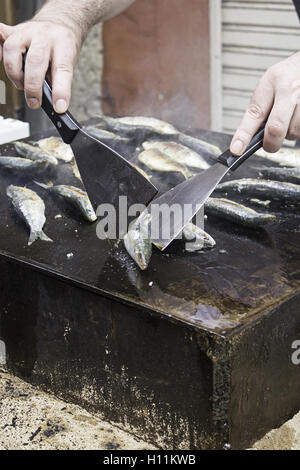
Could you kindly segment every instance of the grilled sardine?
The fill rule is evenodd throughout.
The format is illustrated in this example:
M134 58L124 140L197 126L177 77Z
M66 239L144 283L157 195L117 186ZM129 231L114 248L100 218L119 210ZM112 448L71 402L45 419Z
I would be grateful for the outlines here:
M164 153L159 150L155 149L151 149L141 152L138 157L138 160L150 169L155 171L166 172L175 172L180 173L187 179L194 175L184 166L172 160Z
M200 139L190 136L186 134L180 133L179 136L179 142L184 145L191 148L192 149L198 153L201 154L204 152L206 152L214 157L218 156L222 153L221 149L217 146L215 145Z
M138 116L117 118L113 118L106 116L100 116L100 122L103 122L107 129L114 132L123 134L131 136L135 134L138 130L142 130L146 131L150 133L155 133L163 135L174 135L178 134L178 130L170 124L161 120L155 118Z
M125 137L120 136L112 132L93 126L89 125L85 129L89 134L102 142L106 143L107 142L116 142L125 143L129 142L129 139Z
M62 139L58 137L51 137L47 138L37 141L39 148L55 157L56 159L61 160L67 163L71 162L73 160L74 156L72 149L70 145L64 143Z
M152 243L148 236L148 230L147 217L142 216L137 219L131 223L128 232L124 238L124 244L127 251L132 258L141 270L145 270L149 265L152 253Z
M210 166L203 157L194 151L189 148L175 142L161 141L145 141L142 145L145 150L158 150L165 154L172 160L182 165L185 165L189 167L204 170Z
M36 184L49 191L60 196L69 201L78 208L87 221L92 222L96 221L97 217L86 192L79 188L73 186L61 185L53 186L51 183L47 185L40 183L36 182Z
M299 202L300 200L300 185L296 185L291 183L254 179L242 179L240 180L235 180L219 184L217 190L222 192L227 193L231 191L247 195L258 196L264 196L267 198L277 199L282 201Z
M258 150L255 155L259 156L259 157L267 159L276 163L282 166L300 168L300 148L288 148L282 147L278 152L274 153L269 153L262 149Z
M22 217L30 229L30 237L28 243L29 246L38 239L49 242L53 241L43 232L43 228L46 221L45 214L45 206L43 200L33 191L24 187L19 187L11 185L6 189L7 196L11 199L14 206L17 211Z
M40 172L44 171L48 168L49 164L46 160L35 160L35 161L24 158L2 156L4 157L0 157L0 167L7 169L19 171L21 173Z
M227 199L219 198L209 198L205 204L205 212L228 220L236 222L242 225L256 227L263 226L275 221L276 217L271 214L266 214L260 213L250 208Z
M57 159L52 155L36 146L23 142L15 142L14 145L16 150L19 155L28 159L33 160L46 161L51 165L52 165L56 166L58 163Z
M270 167L266 167L264 168L260 168L258 169L259 173L259 175L266 179L277 181L293 183L294 184L300 184L300 168L288 168Z

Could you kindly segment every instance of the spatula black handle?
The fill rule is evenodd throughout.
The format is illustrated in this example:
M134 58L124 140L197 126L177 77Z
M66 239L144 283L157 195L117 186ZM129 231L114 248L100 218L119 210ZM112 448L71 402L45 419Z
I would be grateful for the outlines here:
M78 133L80 126L69 112L63 114L59 114L55 112L53 105L52 94L52 89L50 83L45 79L43 86L42 104L41 106L48 116L58 131L65 143L70 144ZM26 54L23 54L23 71L25 70Z
M218 162L223 164L229 168L233 171L235 170L243 163L252 155L263 146L264 135L265 129L265 123L254 136L251 141L249 145L243 154L239 157L235 156L228 150L221 155L218 159Z

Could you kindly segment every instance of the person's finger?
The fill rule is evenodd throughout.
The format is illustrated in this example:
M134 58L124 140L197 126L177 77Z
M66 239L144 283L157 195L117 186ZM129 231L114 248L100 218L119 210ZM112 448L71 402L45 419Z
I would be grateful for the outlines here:
M281 147L285 138L287 135L291 120L293 116L296 106L292 99L291 88L289 84L283 84L277 88L273 107L266 124L263 148L269 152L277 152Z
M11 32L13 28L2 23L0 23L0 62L2 61L3 57L3 45L5 41L11 33Z
M300 105L297 105L294 111L294 113L290 123L287 135L287 139L291 140L295 140L300 138Z
M14 33L8 37L4 44L3 49L3 61L6 72L9 78L15 85L19 89L23 89L23 83L24 75L22 69L22 56L26 51L27 48L30 43L29 37L24 34Z
M13 27L0 23L0 63L3 59L3 45L5 41L13 31Z
M232 140L230 148L231 153L235 155L241 155L246 149L254 135L265 121L272 107L274 96L274 90L272 85L266 77L263 77L259 83L254 93L249 107L245 113L241 122L241 123Z
M42 88L49 65L50 55L50 48L48 43L42 41L40 37L38 37L33 39L27 53L25 68L24 86L26 99L28 106L33 109L37 109L41 106L42 98Z
M70 103L71 95L71 88L76 54L74 48L73 44L69 46L71 47L61 48L59 44L53 51L52 68L52 92L54 108L57 113L63 113L67 111Z
M6 25L2 23L0 23L0 42L4 43L5 41L10 35L13 31L14 29L12 26Z

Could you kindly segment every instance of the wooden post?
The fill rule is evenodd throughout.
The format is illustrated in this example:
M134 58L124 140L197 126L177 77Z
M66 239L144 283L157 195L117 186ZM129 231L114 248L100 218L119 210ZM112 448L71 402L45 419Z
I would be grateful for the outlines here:
M209 18L209 0L138 0L121 15L104 24L104 63L103 86L103 109L105 114L114 115L146 115L161 118L181 127L209 128L210 124L210 41Z

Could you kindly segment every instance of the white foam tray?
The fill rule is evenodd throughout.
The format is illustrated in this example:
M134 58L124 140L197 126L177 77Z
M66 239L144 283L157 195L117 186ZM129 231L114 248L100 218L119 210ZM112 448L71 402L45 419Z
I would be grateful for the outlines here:
M5 119L0 115L0 145L13 141L25 138L30 136L30 128L29 123L24 122L13 119Z

